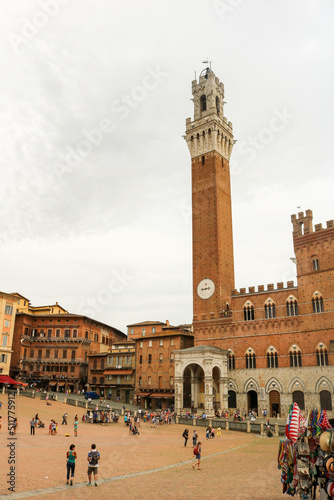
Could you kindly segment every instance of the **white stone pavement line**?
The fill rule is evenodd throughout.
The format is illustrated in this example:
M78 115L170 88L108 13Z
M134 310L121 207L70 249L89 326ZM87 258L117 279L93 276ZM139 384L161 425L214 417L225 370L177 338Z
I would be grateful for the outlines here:
M72 486L64 485L42 489L17 493L0 496L0 500L15 499L21 499L41 495L45 495L65 491L70 491L75 488L87 487L86 481L81 483L77 483ZM157 468L133 473L98 480L98 485L121 480L129 479L150 474L193 463L195 459L193 459ZM234 451L258 442L255 440L249 443L241 445L237 447L208 455L202 458L201 460L205 460L214 457ZM91 489L94 489L93 484Z

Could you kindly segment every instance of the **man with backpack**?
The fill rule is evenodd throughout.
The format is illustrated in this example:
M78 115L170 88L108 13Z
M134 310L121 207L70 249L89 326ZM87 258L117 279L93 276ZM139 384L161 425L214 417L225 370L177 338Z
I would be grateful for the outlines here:
M97 487L97 476L100 457L100 453L96 450L96 446L97 445L93 444L91 446L91 450L89 451L87 459L89 463L88 464L88 482L87 486L91 486L91 475L94 474L94 479L95 487Z

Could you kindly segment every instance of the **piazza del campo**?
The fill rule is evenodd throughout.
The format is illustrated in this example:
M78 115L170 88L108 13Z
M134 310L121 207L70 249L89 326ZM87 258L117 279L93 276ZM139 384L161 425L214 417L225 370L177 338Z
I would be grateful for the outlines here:
M303 500L334 499L334 220L330 212L322 222L316 173L322 160L317 143L317 169L311 157L314 197L306 197L308 205L296 201L304 186L294 162L305 163L306 153L294 143L296 137L288 127L297 112L285 98L306 91L307 79L299 73L282 75L282 101L275 93L277 78L269 74L290 52L277 26L283 11L260 0L258 8L236 0L211 0L205 7L196 1L162 7L162 2L144 2L142 7L131 0L120 5L103 1L97 6L82 0L82 12L68 0L40 0L38 6L6 7L8 22L7 43L21 72L14 72L6 93L19 103L10 109L5 138L15 169L3 168L4 189L0 246L3 251L0 302L0 499L51 499L83 498L176 499L279 500L293 495ZM243 195L253 174L256 190L263 174L269 190L287 173L291 175L291 199L256 198L259 218L270 213L272 222L251 228L251 198ZM240 144L238 123L252 108L255 128L255 100L266 102L256 137ZM296 58L291 54L294 70L308 59L322 62L321 44L304 43ZM266 145L266 160L243 164L236 179L234 155L245 149L258 159ZM179 219L187 198L188 232L172 216L162 218L172 197ZM247 260L252 249L264 251L278 233L276 253L266 252L266 262ZM174 119L187 98L192 111L177 135ZM269 283L261 277L281 269L274 260L286 259L291 269ZM203 40L205 49L216 46L214 58L201 61L198 46ZM275 158L283 135L292 158ZM291 43L303 31L298 21L286 35ZM240 54L248 54L233 78L229 76ZM315 63L307 74L320 81L320 68ZM303 15L314 27L310 9L300 3ZM302 117L295 125L308 143ZM194 78L184 81L191 65L197 64ZM244 104L247 90L250 107L237 106L238 97ZM24 84L19 81L26 64L29 69ZM268 67L255 59L262 50ZM267 34L256 33L255 19ZM153 216L163 232L154 232ZM292 231L283 241L282 227ZM320 119L314 116L312 122L315 132ZM136 280L131 277L135 268L141 269ZM267 26L280 36L279 44ZM237 197L243 206L236 214ZM249 40L260 41L254 50ZM240 240L240 219L245 232ZM169 258L178 264L165 267ZM8 190L8 177L16 188ZM180 276L181 265L190 268ZM273 112L268 102L278 103ZM277 22L270 19L275 9ZM9 116L15 116L13 130Z

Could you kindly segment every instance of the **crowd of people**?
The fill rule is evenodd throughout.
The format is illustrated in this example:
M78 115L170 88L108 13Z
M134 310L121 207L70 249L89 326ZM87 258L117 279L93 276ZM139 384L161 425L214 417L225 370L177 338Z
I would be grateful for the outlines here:
M169 409L164 410L140 409L136 412L128 411L124 411L124 424L128 429L130 435L140 436L140 432L141 424L146 424L152 428L157 428L157 426L174 424L176 420L176 416L175 412ZM94 423L107 423L119 421L119 413L109 407L109 404L105 405L105 401L100 400L100 405L107 406L103 409L96 406L95 410L87 409L86 413L82 415L82 421ZM187 442L191 437L193 451L196 461L192 466L193 469L201 470L202 444L199 438L196 428L190 432L187 427L182 434L184 441L184 446L187 447ZM88 467L87 475L88 479L87 485L97 484L97 476L100 454L93 443L90 450L87 455ZM66 461L67 469L66 484L73 485L74 479L75 467L78 456L74 444L71 444L66 454ZM232 415L226 410L218 411L215 412L215 417L219 419L227 419L232 416L235 421L243 420L248 416L252 420L257 417L257 410L250 410L247 416L246 409L242 411L235 409ZM207 426L205 432L205 438L208 440L222 437L222 427L216 422L215 428L212 424ZM35 429L39 427L46 427L37 414L30 419L30 434L35 436ZM188 411L181 415L181 417L206 420L207 416L205 412L199 414ZM48 435L54 435L58 434L58 423L56 419L51 419L48 429ZM78 415L75 415L73 425L74 433L74 437L78 437ZM62 416L62 420L61 425L68 426L68 415L66 411ZM267 418L267 409L260 410L263 418ZM269 419L266 424L267 431L270 431ZM16 433L18 423L16 418L14 432Z
M112 410L100 410L97 408L94 410L87 410L86 414L83 414L82 419L82 421L92 423L104 423L102 424L110 423L112 422L117 423L119 419L119 415L116 411Z

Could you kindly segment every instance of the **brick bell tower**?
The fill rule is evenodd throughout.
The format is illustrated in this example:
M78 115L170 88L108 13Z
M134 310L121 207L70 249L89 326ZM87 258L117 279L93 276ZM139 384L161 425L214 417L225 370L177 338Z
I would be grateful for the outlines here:
M192 82L192 90L194 106L194 119L188 118L186 122L186 139L192 161L192 221L193 243L193 313L194 329L196 335L196 322L225 317L229 308L231 292L235 287L234 282L234 269L232 223L230 176L229 162L234 142L233 137L232 123L228 122L224 114L224 86L209 67L201 72L199 79Z

